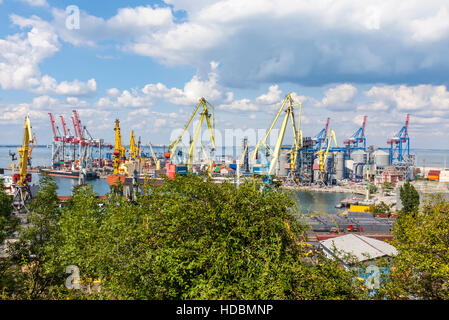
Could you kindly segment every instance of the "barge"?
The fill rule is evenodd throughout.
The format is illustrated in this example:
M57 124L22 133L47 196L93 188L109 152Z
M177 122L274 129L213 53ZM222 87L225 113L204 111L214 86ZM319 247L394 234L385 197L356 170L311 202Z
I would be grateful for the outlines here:
M78 179L79 177L80 171L78 170L70 170L72 171L64 170L43 169L40 169L39 172L41 174L47 174L50 176L65 178ZM89 180L93 180L98 178L98 174L96 172L92 171L87 171L85 174L85 179Z

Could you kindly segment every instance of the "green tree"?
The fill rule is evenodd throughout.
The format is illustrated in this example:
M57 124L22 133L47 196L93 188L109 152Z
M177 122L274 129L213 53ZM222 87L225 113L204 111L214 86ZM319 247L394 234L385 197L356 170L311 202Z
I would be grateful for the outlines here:
M394 189L394 185L390 182L384 182L382 185L382 191L383 189L384 193L387 193L393 190Z
M3 246L4 240L12 236L17 229L20 220L13 215L12 197L5 192L5 188L3 179L0 179L0 244ZM13 278L14 272L10 267L11 263L9 257L0 258L0 296L8 294L7 289L12 289L15 283Z
M0 178L0 244L2 244L7 237L9 237L16 231L19 221L13 214L12 197L5 192L4 180Z
M262 184L255 182L246 182L238 188L228 183L216 184L206 178L188 176L165 181L161 186L151 185L134 204L115 194L110 194L104 206L100 206L91 190L84 189L77 193L63 211L59 224L62 240L59 252L60 261L54 263L61 268L71 264L79 267L83 282L98 278L102 278L101 293L83 296L89 298L120 299L354 299L362 293L353 282L354 275L339 267L339 263L318 257L318 262L310 264L303 259L306 251L300 244L305 238L306 227L298 221L291 210L294 204L288 195L277 192L260 192Z
M59 201L56 194L57 186L51 177L47 176L41 176L39 183L40 187L36 196L30 204L28 218L29 224L20 227L20 239L11 247L10 270L15 270L14 278L16 282L11 293L12 297L23 299L34 299L45 298L49 288L60 278L60 272L53 272L47 268L48 263L54 256L59 246L57 241L59 212Z
M403 207L402 212L406 214L415 212L419 207L420 203L419 193L417 191L414 187L413 185L408 182L406 182L400 189L400 197L402 204Z
M374 207L373 213L385 213L389 215L391 214L391 210L390 206L385 203L383 201L378 204L377 203Z
M390 281L384 291L385 295L391 299L449 299L449 202L438 199L435 205L430 201L424 205L422 210L413 215L404 215L398 220L394 229L395 238L392 244L398 249L398 253L393 262Z
M370 184L368 188L370 194L375 194L377 191L377 187L374 185Z

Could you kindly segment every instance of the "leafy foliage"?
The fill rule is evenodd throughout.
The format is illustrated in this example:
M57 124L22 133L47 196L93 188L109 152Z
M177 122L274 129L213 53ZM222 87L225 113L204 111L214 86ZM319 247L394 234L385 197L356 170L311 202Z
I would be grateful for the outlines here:
M368 187L369 193L371 194L375 194L377 191L378 190L376 186L372 184L371 183Z
M408 214L406 213L411 213L415 212L418 208L420 203L419 194L412 184L408 183L407 181L400 189L400 197L403 207L402 212Z
M382 190L386 193L387 193L393 190L394 189L394 185L390 182L384 182L382 185Z
M51 177L43 176L40 180L40 189L30 205L30 212L28 216L29 224L21 227L20 232L20 238L9 249L11 252L11 256L2 263L9 273L9 284L2 292L8 292L10 297L24 299L34 299L43 298L47 290L58 277L57 273L47 270L47 265L51 258L52 250L56 250L57 246L55 239L59 214L59 202L56 192L57 188L56 184Z
M394 261L391 280L386 289L387 296L391 298L410 299L449 299L449 202L437 198L437 204L426 203L421 211L417 211L413 214L405 214L398 220L394 231L396 236L393 243L400 252Z
M391 214L391 210L390 206L386 204L386 203L382 201L374 206L373 214L374 213L387 213L389 215Z
M300 222L292 210L294 203L287 194L264 190L262 183L256 181L246 182L238 188L229 183L215 184L207 178L188 176L165 181L161 186L146 182L142 195L134 203L119 194L111 193L106 201L99 200L90 185L74 188L72 199L59 210L54 182L49 178L41 179L41 190L34 202L29 228L22 231L21 239L15 247L15 254L10 269L15 276L8 297L38 299L283 299L354 299L362 297L365 292L354 280L354 274L343 269L337 261L327 260L317 253L313 262L305 256L306 250L301 244L308 228ZM64 286L67 275L64 269L70 265L79 266L82 284L91 285L94 279L101 279L100 291L96 292L69 290Z
M0 243L3 243L4 240L15 232L18 225L18 219L13 216L13 212L12 197L5 192L5 188L3 179L0 179Z

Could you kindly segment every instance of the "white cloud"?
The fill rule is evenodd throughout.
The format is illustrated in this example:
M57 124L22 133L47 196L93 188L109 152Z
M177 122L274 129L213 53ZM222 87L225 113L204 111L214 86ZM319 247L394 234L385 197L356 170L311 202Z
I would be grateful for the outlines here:
M327 0L305 1L275 0L244 1L238 0L193 1L179 0L164 0L176 10L184 10L187 18L177 19L170 7L138 6L134 8L121 8L111 19L104 19L81 12L82 26L80 30L68 30L65 26L65 11L56 8L52 10L55 28L62 39L75 45L96 46L107 40L116 41L120 49L140 55L147 56L169 65L191 65L202 71L209 68L208 62L219 58L222 65L222 81L224 85L235 87L249 87L255 84L293 82L314 86L340 82L363 83L381 82L388 83L418 83L424 70L430 80L434 74L441 74L442 70L449 73L449 64L446 58L449 54L449 3L445 0L430 0L425 3L417 0L402 0L386 2L375 0L358 1L354 0L331 1ZM425 46L426 42L435 45L430 55Z
M325 92L325 96L322 101L315 104L319 107L324 107L329 109L335 111L347 110L353 108L351 104L353 100L357 95L357 88L350 84L342 84L337 86L334 88L329 89Z
M228 104L223 104L218 107L218 109L226 111L232 111L230 112L237 111L245 111L243 112L250 111L258 111L259 107L254 104L248 99L242 99L240 100L235 100Z
M386 111L390 109L390 106L386 103L383 101L375 101L375 102L363 104L361 104L358 106L357 107L357 111Z
M26 90L43 95L47 94L66 95L87 95L96 91L96 83L93 78L86 83L76 80L71 82L65 81L58 83L55 79L48 75L42 76L39 68L39 64L46 59L52 56L60 50L60 44L58 38L52 26L38 17L25 18L15 15L11 15L11 19L13 23L23 29L28 28L32 29L26 33L20 33L9 36L4 39L0 39L0 87L6 90L11 89Z
M421 85L409 87L409 86L402 85L400 86L388 86L380 87L374 86L364 94L376 103L381 103L385 105L389 105L395 107L397 110L405 112L432 112L443 111L449 115L449 93L447 90L446 86Z
M425 41L436 41L441 39L449 34L449 15L447 7L440 7L438 11L435 15L417 19L411 22L411 27L413 32L412 39L418 42Z
M91 79L86 82L82 82L77 80L71 82L63 81L59 83L53 78L49 76L43 76L40 85L36 88L31 91L40 94L46 93L51 94L69 96L82 96L89 95L95 93L97 89L97 85L95 79Z
M273 85L269 87L269 89L268 93L262 95L256 98L256 102L262 104L272 104L279 103L282 98L281 97L282 91L280 90L278 85Z
M46 7L48 7L49 6L46 0L21 0L19 1L24 2L32 6L37 7L41 6Z
M45 96L41 96L34 98L33 99L33 107L37 108L38 109L51 108L58 107L59 102L58 100L47 95L43 95Z
M112 89L108 89L107 92L108 96L115 98L119 96L120 95L120 91L116 88L110 88Z
M218 83L217 63L213 62L210 64L211 70L208 74L206 79L202 79L199 75L194 75L191 80L186 83L183 89L177 88L169 88L162 83L150 84L145 85L141 90L125 90L121 93L117 88L112 88L107 91L108 96L98 99L97 106L102 108L109 107L119 108L122 107L131 107L135 108L148 107L154 105L155 100L161 99L172 104L183 106L192 106L197 104L202 96L210 102L217 101L223 101L224 95Z
M81 25L79 30L70 30L65 27L66 19L66 11L53 7L52 12L54 20L53 22L60 37L65 41L77 46L97 46L98 42L106 40L117 40L121 42L126 42L135 37L139 37L144 34L151 34L173 26L173 16L170 8L153 8L149 6L140 6L133 8L119 8L117 14L108 20L87 14L84 10L80 10L80 17Z
M28 19L12 14L11 18L13 23L21 28L31 27L31 30L25 34L22 33L9 36L5 39L0 39L0 86L4 89L28 89L39 84L40 78L40 73L38 64L58 51L60 47L56 34L53 33L53 29L50 24L35 16Z

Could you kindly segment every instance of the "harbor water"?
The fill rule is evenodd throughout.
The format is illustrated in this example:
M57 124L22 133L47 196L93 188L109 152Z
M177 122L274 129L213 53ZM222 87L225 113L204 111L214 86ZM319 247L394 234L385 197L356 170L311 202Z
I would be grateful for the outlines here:
M342 200L351 197L353 194L343 193L323 192L295 191L292 195L297 204L298 211L304 214L320 212L318 213L337 214L340 210L335 207ZM425 150L421 149L412 151L416 155L417 165L430 165L442 167L448 166L447 160L449 160L449 151L445 150ZM51 149L46 147L40 147L33 150L32 159L32 167L50 165ZM63 196L70 196L72 189L77 183L77 179L73 179L54 177L58 187L58 195ZM11 164L11 158L8 151L14 152L18 154L16 146L0 146L0 168L9 168ZM94 191L99 195L106 195L109 191L109 187L104 179L98 179L87 182L93 185ZM156 154L161 155L167 150L167 147L160 147L154 146ZM33 174L33 181L37 182L39 178L39 174ZM144 150L144 152L149 152L149 150Z

